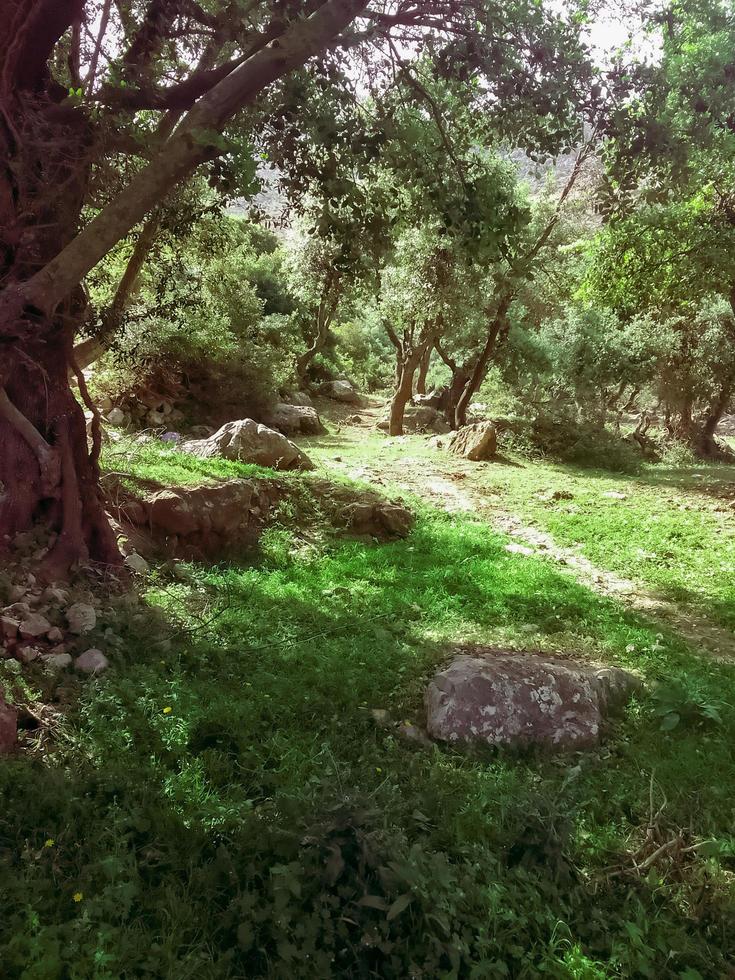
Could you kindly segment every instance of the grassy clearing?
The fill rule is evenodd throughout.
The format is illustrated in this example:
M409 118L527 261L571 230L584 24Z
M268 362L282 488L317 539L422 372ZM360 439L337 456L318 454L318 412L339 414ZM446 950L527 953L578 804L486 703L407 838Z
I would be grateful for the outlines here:
M600 567L630 578L652 589L665 598L703 611L713 622L735 629L735 512L729 503L735 499L735 466L701 464L671 469L664 465L647 465L636 476L526 459L517 455L489 464L467 468L442 451L430 448L424 437L410 436L396 443L378 434L343 430L329 441L316 440L307 451L328 467L335 453L342 459L347 471L370 465L384 473L386 481L409 478L418 493L428 468L450 473L458 468L468 475L460 487L472 491L491 508L509 512L550 533L561 546L573 548ZM572 499L546 502L541 495L558 489L572 493ZM604 496L616 492L626 495L624 500Z
M101 612L98 643L109 624L124 640L113 671L95 682L64 681L62 694L73 704L51 756L19 759L0 766L0 948L3 976L25 980L271 977L674 977L688 980L725 975L735 946L732 824L735 667L696 657L684 644L558 574L549 563L505 553L505 539L469 515L449 516L424 507L414 534L404 542L372 547L355 541L308 546L285 527L268 531L259 558L219 567L187 566L185 579L153 578L143 612L113 603ZM369 708L388 708L396 718L418 718L425 679L447 656L447 645L466 639L577 655L634 667L650 681L680 684L681 724L663 733L652 695L633 703L599 752L555 758L494 755L473 759L440 749L420 750L372 724ZM681 829L687 841L718 840L669 871L664 864L634 874L630 855L644 839L652 794L664 837ZM721 725L712 725L685 701L720 707ZM145 464L160 474L173 464L169 454ZM3 686L12 690L14 681L0 665ZM208 462L193 461L201 475L211 475Z

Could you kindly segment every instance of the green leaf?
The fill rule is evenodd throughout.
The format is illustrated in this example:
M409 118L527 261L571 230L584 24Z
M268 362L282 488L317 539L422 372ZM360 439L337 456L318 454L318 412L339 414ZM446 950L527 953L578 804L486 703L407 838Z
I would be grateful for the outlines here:
M397 898L391 905L386 917L388 921L391 921L401 914L411 903L413 899L412 895L409 893L404 893Z
M681 720L680 715L676 712L671 712L662 719L660 727L660 731L671 731L677 727Z
M360 906L376 909L382 911L388 910L388 906L385 900L379 896L369 894L362 897L356 904Z

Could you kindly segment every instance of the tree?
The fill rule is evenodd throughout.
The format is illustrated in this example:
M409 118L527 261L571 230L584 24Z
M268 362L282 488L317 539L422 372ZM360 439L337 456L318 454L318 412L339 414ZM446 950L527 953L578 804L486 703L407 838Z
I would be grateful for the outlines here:
M279 3L243 6L236 1L202 5L185 0L105 0L102 6L82 0L8 0L0 31L0 162L0 343L4 349L0 369L0 540L5 540L42 518L58 536L45 560L44 575L52 578L87 558L115 566L120 560L99 492L96 447L88 453L83 416L69 386L74 335L84 315L83 279L110 249L160 205L170 191L204 164L216 175L218 159L233 150L227 131L234 118L249 120L248 133L258 132L268 115L282 113L289 80L316 67L331 90L348 86L348 56L371 58L379 70L394 58L390 46L394 35L407 50L427 49L444 74L458 78L468 90L480 83L490 103L506 92L508 105L552 85L557 91L589 82L577 50L577 27L536 5L469 3L433 0L393 8L365 0L307 0L284 9ZM251 155L241 151L238 156L254 170Z

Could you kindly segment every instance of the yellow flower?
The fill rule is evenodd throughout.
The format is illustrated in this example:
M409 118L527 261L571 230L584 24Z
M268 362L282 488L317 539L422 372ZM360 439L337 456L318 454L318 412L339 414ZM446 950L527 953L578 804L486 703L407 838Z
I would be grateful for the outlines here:
M376 773L380 774L381 772L382 774L382 768L378 767L376 767Z
M78 903L82 901L84 896L82 892L76 892L73 896L73 902Z
M163 712L166 716L167 715L172 713L172 708L169 706L167 706L163 708Z
M49 848L53 847L55 843L55 839L47 839L44 844L44 848Z

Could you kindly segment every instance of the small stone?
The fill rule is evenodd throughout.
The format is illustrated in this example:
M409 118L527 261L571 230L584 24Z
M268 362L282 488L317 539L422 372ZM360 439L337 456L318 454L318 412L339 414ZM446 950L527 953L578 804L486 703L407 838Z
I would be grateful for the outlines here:
M118 407L114 407L108 412L107 421L114 426L122 426L125 422L125 413Z
M610 499L623 500L627 499L627 494L623 493L619 491L611 490L613 491L607 491L602 494L603 497Z
M60 653L56 654L50 654L42 657L44 663L52 669L61 670L71 665L72 661L71 655L67 653Z
M37 659L41 655L39 650L31 645L17 650L16 652L16 656L23 664L28 664Z
M100 674L109 667L109 661L102 651L95 649L89 649L79 656L74 662L75 669L86 674L93 675Z
M4 615L0 617L0 631L6 640L13 640L16 638L20 625L20 621L12 617Z
M37 613L33 613L23 619L18 630L23 638L33 638L45 635L51 629L51 625L46 618Z
M90 605L86 603L76 603L67 609L66 616L71 632L78 635L88 632L95 628L96 622L96 613L94 608Z
M15 602L3 610L4 614L17 619L22 620L28 617L31 613L30 605L26 602Z
M134 572L138 574L146 574L149 570L149 564L144 558L135 552L132 552L127 555L123 563Z
M61 630L57 627L52 627L46 634L48 641L52 643L60 643L63 639L63 634Z
M68 601L69 595L68 591L61 588L51 586L46 588L42 594L42 597L45 602L54 603L61 605L64 605Z

